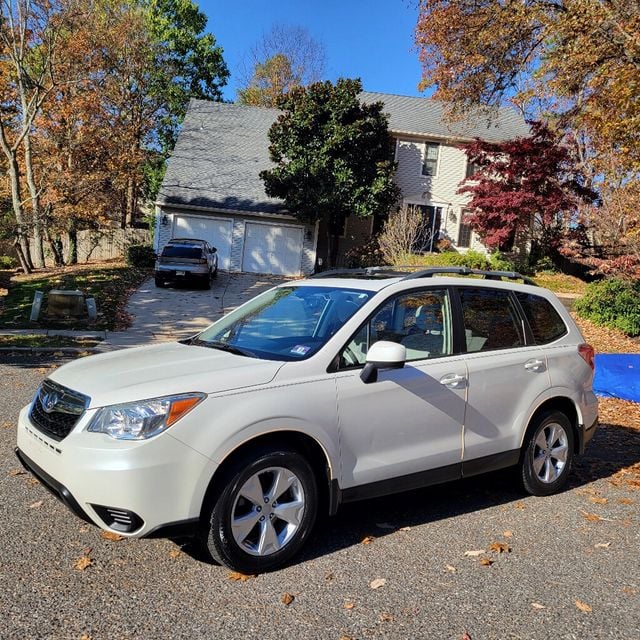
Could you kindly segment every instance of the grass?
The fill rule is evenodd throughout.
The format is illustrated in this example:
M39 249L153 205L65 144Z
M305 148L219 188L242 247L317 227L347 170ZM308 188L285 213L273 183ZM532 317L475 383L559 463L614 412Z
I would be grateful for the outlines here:
M88 338L64 336L49 336L41 334L24 334L20 335L0 335L0 347L49 347L54 348L65 347L88 348L96 346L101 340L94 338Z
M54 269L40 270L28 275L21 274L11 277L4 290L0 290L0 328L37 328L87 330L120 330L129 326L129 319L124 309L129 296L150 273L121 263L111 263L76 265ZM97 309L97 321L91 324L85 319L47 317L46 295L51 289L80 290L88 297L95 298ZM45 301L38 322L30 322L29 318L35 291L42 291L45 295Z
M560 273L550 272L539 272L532 277L537 284L550 290L557 294L566 293L576 295L582 295L586 292L587 283L574 276Z

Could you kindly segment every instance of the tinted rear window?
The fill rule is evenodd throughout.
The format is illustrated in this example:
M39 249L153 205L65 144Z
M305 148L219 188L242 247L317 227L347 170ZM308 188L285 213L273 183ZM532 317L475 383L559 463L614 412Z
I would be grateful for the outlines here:
M162 252L162 257L172 258L195 259L200 259L202 256L202 249L197 247L182 246L176 245L169 245L164 248Z
M535 295L522 293L516 293L518 299L528 320L535 340L537 344L546 344L552 342L557 339L566 334L567 328L559 315L550 302L544 298Z

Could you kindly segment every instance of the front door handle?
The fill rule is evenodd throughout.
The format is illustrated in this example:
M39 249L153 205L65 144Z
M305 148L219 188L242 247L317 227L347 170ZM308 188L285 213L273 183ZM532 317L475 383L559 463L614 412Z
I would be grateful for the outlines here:
M466 376L457 374L445 374L440 380L440 384L449 387L458 388L462 387L466 380Z
M539 359L534 359L527 361L524 365L524 369L535 372L544 370L544 362Z

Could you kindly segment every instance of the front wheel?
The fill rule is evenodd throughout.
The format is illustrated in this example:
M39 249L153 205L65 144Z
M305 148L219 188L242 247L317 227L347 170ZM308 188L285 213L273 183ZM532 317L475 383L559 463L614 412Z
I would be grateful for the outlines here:
M570 472L574 451L574 435L570 422L564 414L558 411L552 411L540 415L533 424L524 447L521 468L521 478L523 486L528 493L539 496L549 495L558 492L565 486Z
M245 458L241 464L235 464L232 471L220 480L221 491L206 515L205 542L206 549L214 560L234 570L247 574L256 574L281 566L300 550L312 530L316 517L318 503L316 478L307 460L298 452L291 450L273 450Z

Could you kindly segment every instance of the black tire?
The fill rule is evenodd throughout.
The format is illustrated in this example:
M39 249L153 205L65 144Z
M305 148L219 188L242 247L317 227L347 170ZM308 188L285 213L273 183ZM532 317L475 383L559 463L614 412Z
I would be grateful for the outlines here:
M166 286L165 281L160 278L157 276L155 276L155 286L159 288L165 288Z
M526 491L532 495L541 496L551 495L558 492L566 485L571 469L574 453L575 438L571 424L566 415L559 411L551 411L542 413L535 418L530 427L523 448L520 472L522 485Z
M217 484L221 488L204 510L202 539L205 549L213 560L234 570L246 574L257 574L282 566L298 552L312 531L316 518L318 506L317 482L311 466L301 454L293 450L279 449L254 452L235 462L229 472L223 476ZM277 469L284 472L282 478L295 480L285 492L275 495ZM264 503L258 505L253 501L240 495L241 490L248 494L247 487L258 486ZM281 545L275 550L260 549L261 541L268 538ZM247 522L246 531L233 530L232 523L234 515L237 523ZM266 495L270 494L275 503L270 505ZM277 514L288 516L289 521L282 520ZM291 523L291 519L298 519L298 524ZM252 483L257 478L258 485Z
M212 277L213 279L217 278L218 273L218 269L217 264L216 266L212 273Z

